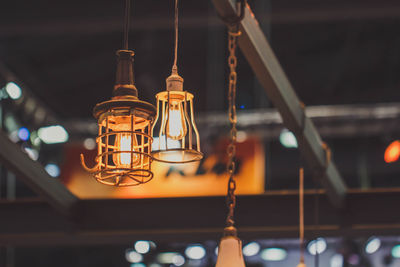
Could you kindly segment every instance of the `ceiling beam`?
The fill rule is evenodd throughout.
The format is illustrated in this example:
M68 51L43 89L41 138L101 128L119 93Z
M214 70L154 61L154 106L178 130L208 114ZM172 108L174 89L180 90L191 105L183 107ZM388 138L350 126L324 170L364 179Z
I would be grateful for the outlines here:
M30 159L27 154L23 152L19 146L11 142L1 129L0 132L0 162L12 172L35 192L48 202L51 206L64 215L70 215L74 206L79 199L71 193L58 179L51 177L39 163ZM26 212L21 211L22 215Z
M306 114L314 123L321 136L329 138L368 137L380 136L389 133L400 133L400 127L398 123L400 117L400 103L393 103L366 104L360 105L333 105L311 106L306 107ZM282 119L278 111L274 108L268 108L264 109L244 110L238 111L238 129L255 133L262 138L269 140L278 138L283 128ZM212 135L229 130L226 112L205 112L196 116L196 123L198 127L202 129L202 135L206 139L207 134ZM61 124L67 129L72 139L78 141L82 141L88 136L92 136L97 134L97 123L90 119L84 119L65 120Z
M316 177L321 177L320 182L326 188L329 198L336 207L342 207L344 203L347 188L345 183L341 177L333 161L328 161L327 156L323 147L323 143L312 121L307 117L300 101L267 40L265 36L249 6L247 5L244 18L240 23L240 29L242 33L238 41L241 49L256 76L266 92L268 97L280 113L286 127L295 134L299 143L299 147L305 160L314 172ZM222 18L231 18L237 15L234 2L230 0L212 0L217 11Z
M75 221L69 220L57 212L46 202L37 200L0 201L0 214L2 215L0 231L0 245L34 246L57 245L89 245L112 244L130 244L135 240L143 239L161 242L199 242L209 240L218 240L221 236L225 220L226 210L224 197L195 197L191 198L135 199L79 200ZM359 237L371 235L400 235L400 215L389 208L400 201L400 189L388 190L348 191L348 205L342 210L335 209L324 193L320 191L319 208L319 231L315 230L314 218L315 206L315 195L311 192L305 192L305 211L306 237L324 236ZM239 235L243 239L298 238L298 195L296 191L287 190L252 196L238 196L236 219Z
M273 7L270 12L265 13L260 16L260 22L271 23L275 25L283 24L316 23L328 23L346 21L373 20L385 20L389 19L396 20L400 18L400 7L399 3L395 1L386 0L367 3L363 2L359 2L347 3L349 1L324 3L326 5L320 5L313 2L303 3L300 7L295 3L298 1L277 3L273 2ZM28 36L47 35L51 36L55 35L88 34L107 34L121 31L120 16L108 17L107 18L94 16L82 18L78 16L74 17L60 17L56 19L52 18L50 23L47 19L37 20L27 19L29 23L20 19L16 19L11 15L0 26L0 35L3 37ZM158 14L151 17L135 17L132 27L132 31L167 30L171 30L171 17L163 14ZM187 16L183 15L180 19L180 28L193 29L199 29L211 26L216 27L222 26L218 18L214 16L196 15ZM14 14L12 8L8 7L2 7L10 12L8 14Z

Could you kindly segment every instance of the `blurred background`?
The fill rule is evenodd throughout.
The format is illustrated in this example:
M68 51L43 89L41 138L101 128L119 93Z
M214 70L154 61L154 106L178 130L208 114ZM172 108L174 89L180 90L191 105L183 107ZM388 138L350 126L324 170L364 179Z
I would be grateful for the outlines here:
M154 164L155 180L140 187L117 189L98 184L79 166L79 154L83 153L90 159L94 158L97 124L91 113L95 104L110 98L114 82L116 62L115 51L122 47L123 1L33 1L21 0L2 2L0 12L0 120L2 130L34 160L42 164L50 176L61 181L73 193L81 199L106 198L143 198L209 196L223 196L226 190L225 149L229 135L227 115L227 35L225 26L218 17L211 1L184 0L180 4L180 35L178 65L180 74L185 80L184 88L195 95L196 120L205 156L203 161L185 166ZM324 141L330 146L335 163L348 187L354 189L395 188L400 186L400 124L400 48L400 5L399 1L307 0L248 0L278 59ZM298 186L298 169L300 161L296 138L285 126L242 54L238 49L238 174L238 194L255 195L276 190L295 190ZM214 266L216 257L217 240L177 242L134 240L125 245L10 247L1 249L2 261L10 266L115 266ZM154 104L156 93L165 90L165 79L170 74L173 58L173 1L132 1L130 46L135 52L134 70L139 97ZM362 238L332 237L308 240L306 258L307 266L315 266L315 253L319 251L319 266L341 267L348 266L400 266L400 236L386 236L374 237L372 233ZM247 266L297 266L299 256L298 241L294 238L243 240ZM4 165L1 170L0 197L10 200L37 196ZM306 189L318 188L306 167Z

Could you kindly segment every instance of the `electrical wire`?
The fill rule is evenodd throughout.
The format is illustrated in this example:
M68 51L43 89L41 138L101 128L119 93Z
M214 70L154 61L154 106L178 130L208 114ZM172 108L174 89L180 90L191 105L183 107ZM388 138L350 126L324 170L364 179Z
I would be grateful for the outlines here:
M177 62L178 44L178 10L178 0L175 0L175 17L174 22L175 34L175 38L174 55L174 61L172 69L172 73L173 73L177 74L178 70L177 66Z
M128 42L129 31L130 21L130 13L131 5L130 1L132 0L126 0L125 3L125 8L124 25L124 38L123 45L124 49L128 50L129 49Z

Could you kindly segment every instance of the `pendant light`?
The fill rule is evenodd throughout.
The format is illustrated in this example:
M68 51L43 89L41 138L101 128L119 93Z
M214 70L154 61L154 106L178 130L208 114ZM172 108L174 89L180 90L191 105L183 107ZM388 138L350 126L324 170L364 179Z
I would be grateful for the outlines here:
M228 62L230 70L229 79L229 89L228 93L229 107L229 120L231 125L230 136L230 143L227 149L228 158L227 169L229 176L227 192L227 204L229 212L226 221L226 226L224 230L224 233L219 245L216 267L245 267L245 264L242 251L242 242L237 236L237 231L234 225L234 211L236 204L236 198L235 194L236 184L234 176L236 166L235 162L236 152L236 139L237 131L236 126L237 122L236 109L236 93L237 75L236 71L237 61L236 53L237 39L240 35L239 26L239 21L243 18L244 12L244 6L246 1L241 1L241 14L238 18L233 26L229 28L228 34L229 50L229 55Z
M168 163L186 163L201 160L203 155L200 149L200 137L194 119L193 94L183 90L183 79L178 73L177 63L178 41L178 0L175 0L175 38L174 61L171 74L166 80L166 91L161 92L156 95L157 107L157 115L155 123L152 130L152 134L158 134L158 144L153 149L152 155L155 160Z
M304 170L302 166L299 171L299 232L300 238L299 242L300 250L300 261L297 267L306 267L305 263L304 262Z
M113 97L109 100L98 104L94 107L93 114L98 121L98 136L96 140L98 151L97 149L96 164L93 168L88 168L85 163L83 155L81 153L81 163L84 168L93 175L98 182L108 185L121 186L139 185L147 182L152 179L153 175L151 171L151 148L152 142L151 129L156 113L156 108L151 104L138 99L138 91L134 83L133 64L133 60L134 52L128 48L128 43L130 4L130 0L126 0L125 10L124 39L124 49L117 51L117 68L116 81L113 92Z

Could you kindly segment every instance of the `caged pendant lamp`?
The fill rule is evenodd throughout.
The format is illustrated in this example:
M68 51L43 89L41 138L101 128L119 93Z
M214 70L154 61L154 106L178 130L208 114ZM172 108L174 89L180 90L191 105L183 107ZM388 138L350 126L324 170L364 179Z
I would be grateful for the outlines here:
M235 24L230 27L228 32L229 52L228 64L230 69L228 98L229 102L229 120L231 125L230 136L230 144L228 145L227 152L229 160L227 164L227 170L229 174L227 197L228 215L226 221L226 226L224 230L224 233L219 245L216 267L245 267L245 264L242 251L242 242L237 236L237 231L234 225L234 212L236 204L236 198L235 194L236 184L234 177L236 166L235 160L236 156L236 147L237 131L236 126L237 122L236 109L236 97L237 75L236 71L237 61L236 52L237 40L240 35L238 24L243 17L244 13L243 11L246 1L241 1L241 14L238 18Z
M97 155L95 159L96 165L92 168L88 168L85 163L83 155L81 153L81 163L84 169L91 173L99 183L108 185L121 186L127 186L143 184L151 180L153 176L151 169L151 148L152 142L151 129L156 113L156 108L151 104L138 99L138 92L134 84L133 65L133 60L134 52L128 49L129 15L130 9L130 0L126 0L125 13L124 42L124 50L117 50L117 69L116 82L114 87L112 99L98 104L94 108L93 113L94 117L98 120Z
M171 74L166 80L166 91L161 92L156 95L157 107L157 116L152 131L152 136L158 135L158 144L154 144L152 155L155 160L168 163L186 163L201 160L203 155L200 149L200 140L198 131L194 119L193 94L183 90L183 79L178 73L177 62L178 40L178 0L175 0L175 48L174 61Z

